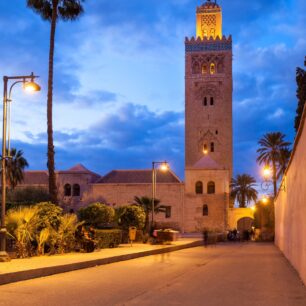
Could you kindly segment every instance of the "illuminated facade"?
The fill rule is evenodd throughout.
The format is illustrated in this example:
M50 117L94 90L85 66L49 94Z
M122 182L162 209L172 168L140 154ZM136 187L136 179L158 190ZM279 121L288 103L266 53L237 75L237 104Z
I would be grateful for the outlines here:
M229 203L229 187L232 170L232 42L231 37L222 36L222 16L221 7L215 2L207 1L196 10L196 37L186 38L185 43L185 165L185 221L187 232L204 227L226 229Z

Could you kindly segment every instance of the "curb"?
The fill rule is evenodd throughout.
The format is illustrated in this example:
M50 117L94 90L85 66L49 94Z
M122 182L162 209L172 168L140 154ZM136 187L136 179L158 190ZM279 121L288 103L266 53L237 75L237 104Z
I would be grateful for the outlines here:
M49 267L46 267L17 272L13 272L5 274L0 275L0 285L3 285L11 283L16 282L37 278L44 277L67 272L99 266L118 262L125 261L148 256L166 253L199 246L203 246L203 242L199 240L200 241L196 241L182 245L176 246L170 246L165 248L153 250L145 251L137 253L127 254L110 257L68 264Z

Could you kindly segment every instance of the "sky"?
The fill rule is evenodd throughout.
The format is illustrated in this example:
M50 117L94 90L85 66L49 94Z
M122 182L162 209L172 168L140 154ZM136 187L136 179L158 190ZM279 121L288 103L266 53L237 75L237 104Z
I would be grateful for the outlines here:
M57 26L54 74L54 133L56 169L65 170L80 162L91 170L103 175L113 169L150 169L152 161L167 160L175 173L184 179L184 39L195 35L195 7L205 2L198 0L94 0L86 0L84 4L85 13L75 22L59 22ZM294 119L297 102L296 95L295 70L297 66L303 67L306 50L306 0L258 0L254 1L236 0L218 0L223 9L223 34L233 36L233 68L234 90L233 94L234 174L247 173L259 178L259 169L256 163L257 140L267 132L278 131L285 133L291 142L294 138ZM23 151L31 170L46 169L47 147L46 105L49 40L50 24L25 6L26 0L0 0L0 34L1 40L0 59L0 71L2 75L21 75L33 72L38 75L42 91L28 97L17 85L13 90L12 119L11 125L13 146Z

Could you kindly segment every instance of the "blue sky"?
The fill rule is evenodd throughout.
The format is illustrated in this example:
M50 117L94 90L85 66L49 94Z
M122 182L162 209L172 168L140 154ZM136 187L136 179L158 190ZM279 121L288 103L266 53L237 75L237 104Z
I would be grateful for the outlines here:
M195 8L203 2L199 0L111 0L87 0L84 5L86 13L76 22L60 22L57 29L55 64L54 105L54 134L56 149L56 169L66 169L77 163L83 163L86 167L103 175L113 169L150 168L152 160L168 160L176 173L183 178L184 166L184 37L195 35ZM233 35L233 50L234 88L233 102L234 120L234 168L236 174L244 172L258 176L256 161L257 140L266 132L282 130L292 141L294 136L293 123L296 105L295 66L302 66L306 52L306 2L302 0L258 0L254 1L236 0L232 1L218 0L223 8L223 34ZM41 77L42 92L31 97L27 96L19 89L14 89L12 116L13 146L23 150L31 169L46 169L46 101L49 36L49 24L26 7L26 1L1 0L0 5L0 34L2 45L0 52L0 70L3 75L27 74L33 71Z

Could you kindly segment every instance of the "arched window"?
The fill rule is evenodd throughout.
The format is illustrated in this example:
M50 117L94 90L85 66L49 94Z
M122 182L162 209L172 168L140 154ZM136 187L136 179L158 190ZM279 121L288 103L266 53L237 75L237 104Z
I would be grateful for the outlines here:
M217 131L216 129L215 134L218 135L218 130Z
M64 187L64 196L71 196L71 185L69 184L65 184Z
M78 184L74 184L73 187L73 196L80 196L80 185Z
M213 152L214 152L215 149L214 142L211 142L211 149L210 147L212 153Z
M207 31L206 28L203 32L203 36L205 37L209 36L207 35Z
M215 35L215 30L213 27L210 31L210 37L211 35L214 39Z
M196 182L195 186L195 190L196 194L203 194L203 183L201 181L197 181L199 182Z
M203 205L203 211L202 212L203 216L208 216L208 205L204 204L206 205Z
M203 153L206 154L208 153L207 146L205 143L203 146Z
M207 193L210 194L214 194L215 192L215 183L213 181L209 181L211 182L208 182L207 187Z
M216 64L212 63L210 65L210 74L215 74L215 65Z
M210 104L211 106L214 105L214 98L212 97L210 97Z
M204 64L202 66L202 74L207 74L207 66L208 65Z
M207 97L204 97L203 101L203 105L206 106L207 106Z
M196 61L193 65L192 70L193 74L199 74L201 70L199 69L201 68L199 63L197 62Z

